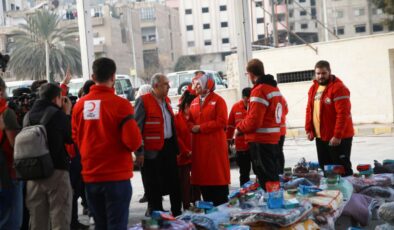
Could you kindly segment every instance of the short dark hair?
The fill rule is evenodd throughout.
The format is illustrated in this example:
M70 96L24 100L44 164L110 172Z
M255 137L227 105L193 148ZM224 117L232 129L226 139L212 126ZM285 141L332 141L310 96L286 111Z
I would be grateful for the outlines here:
M251 87L247 87L243 89L242 92L242 97L250 97L252 89Z
M329 62L324 60L322 60L318 61L315 65L315 69L318 68L325 68L329 71L331 72L331 70Z
M47 83L45 84L40 86L39 91L39 98L42 99L46 100L51 101L55 98L61 96L61 89L57 84L51 83Z
M37 80L33 82L30 88L31 88L32 92L37 92L42 85L48 83L48 81L46 80Z
M249 72L256 76L264 77L265 73L263 62L258 59L251 59L247 64L247 72Z
M116 66L115 62L111 59L103 57L103 58L96 59L93 63L93 68L92 66L93 72L93 73L95 76L96 81L100 83L104 83L108 81L116 71Z

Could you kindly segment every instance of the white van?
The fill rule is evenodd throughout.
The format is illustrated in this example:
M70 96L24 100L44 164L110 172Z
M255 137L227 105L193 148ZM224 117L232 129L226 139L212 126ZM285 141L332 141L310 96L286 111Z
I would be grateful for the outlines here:
M170 85L169 96L181 95L186 90L188 85L191 84L193 78L197 70L192 70L188 71L182 71L178 72L168 73L167 76L170 82ZM225 83L222 79L217 71L206 70L202 70L207 74L211 74L214 78L216 86L216 89L222 89L227 88L227 87Z
M116 75L115 86L115 91L117 95L129 100L129 101L133 101L135 98L135 92L132 86L131 79L128 75ZM69 94L73 95L74 96L78 96L78 94L79 90L83 87L84 83L85 82L83 78L78 78L76 79L71 79L69 85L68 83L69 90Z

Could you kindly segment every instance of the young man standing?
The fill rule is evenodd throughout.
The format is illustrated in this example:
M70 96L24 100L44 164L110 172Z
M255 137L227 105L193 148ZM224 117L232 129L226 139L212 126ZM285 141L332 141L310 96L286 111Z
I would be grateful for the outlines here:
M134 119L134 111L129 101L116 95L114 90L116 66L113 60L106 58L99 58L93 62L93 75L92 77L96 84L91 87L89 94L81 98L74 107L72 119L73 139L81 151L82 174L85 185L89 209L93 215L96 227L96 229L127 229L128 217L132 191L130 179L133 175L133 163L131 153L140 147L142 139L137 124Z
M258 59L251 59L247 65L247 73L254 86L251 93L249 108L247 116L237 125L235 135L238 136L244 134L250 150L254 171L263 189L267 189L267 182L279 182L279 170L278 163L279 147L278 143L281 135L280 127L283 113L282 96L272 75L265 75L264 66L262 62Z
M331 74L331 70L329 62L325 61L318 61L315 66L315 79L308 93L308 100L306 112L306 117L305 130L310 141L316 139L316 143L318 158L321 169L324 169L324 165L343 165L345 169L345 175L352 175L353 173L350 159L352 140L354 133L353 124L351 114L350 92L339 78Z

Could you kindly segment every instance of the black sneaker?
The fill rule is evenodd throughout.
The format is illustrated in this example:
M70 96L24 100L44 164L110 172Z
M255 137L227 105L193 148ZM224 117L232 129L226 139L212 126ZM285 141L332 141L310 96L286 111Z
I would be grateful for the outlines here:
M144 195L139 201L139 203L143 203L147 202L147 197Z
M89 229L89 225L86 225L79 222L75 223L77 224L71 224L70 229L73 230L84 230Z

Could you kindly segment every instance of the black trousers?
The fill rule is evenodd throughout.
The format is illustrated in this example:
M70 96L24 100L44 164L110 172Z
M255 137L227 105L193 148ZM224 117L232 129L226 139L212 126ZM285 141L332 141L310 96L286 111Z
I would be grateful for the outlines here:
M251 161L251 158L249 150L245 151L237 151L236 156L236 161L239 168L240 177L239 178L240 182L240 186L242 186L242 185L250 180Z
M201 193L204 201L213 202L214 206L217 206L225 203L228 202L229 189L228 185L221 185L219 186L200 186Z
M283 174L284 170L285 163L285 159L283 149L284 144L285 140L285 135L284 135L282 136L281 136L278 144L279 146L278 162L278 166L279 174Z
M324 170L324 165L343 165L345 169L345 176L353 175L352 165L350 160L352 141L353 138L342 139L340 145L334 147L329 145L329 141L323 141L316 137L316 144L319 164L321 169Z
M181 214L181 191L178 172L176 149L176 140L174 137L166 140L165 141L163 148L155 159L144 159L144 165L141 170L143 171L142 176L144 177L145 185L145 191L148 202L148 207L153 211L158 210L163 212L162 197L164 195L170 195L171 211L174 216L177 216Z
M261 188L265 189L266 182L271 181L279 181L278 158L279 152L279 148L278 144L271 144L253 143L249 143L249 149L251 156L253 169L259 181Z

